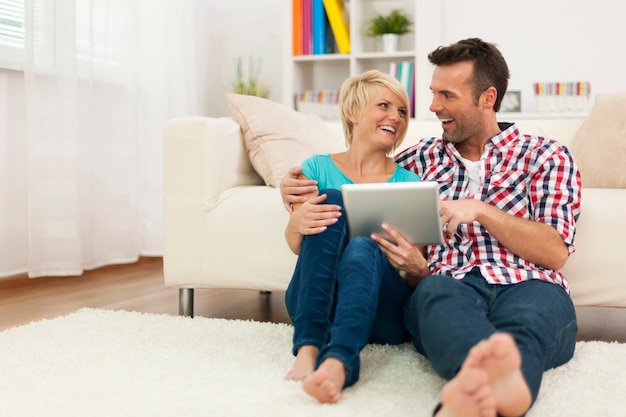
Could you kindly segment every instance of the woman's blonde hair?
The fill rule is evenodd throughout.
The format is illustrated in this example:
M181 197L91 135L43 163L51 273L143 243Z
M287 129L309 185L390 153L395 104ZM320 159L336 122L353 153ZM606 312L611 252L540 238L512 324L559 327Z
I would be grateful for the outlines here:
M370 70L349 78L341 85L339 100L341 117L346 145L350 147L353 137L353 130L354 126L350 119L350 115L356 119L359 120L368 101L370 92L372 86L383 86L388 88L399 97L407 111L404 117L406 125L405 131L401 135L389 151L395 150L401 143L404 139L407 130L410 117L409 106L409 98L405 88L397 79L390 75L377 70Z

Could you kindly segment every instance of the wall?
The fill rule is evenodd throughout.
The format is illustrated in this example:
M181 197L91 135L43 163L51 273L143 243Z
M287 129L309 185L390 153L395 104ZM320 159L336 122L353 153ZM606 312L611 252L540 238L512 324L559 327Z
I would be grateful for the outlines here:
M204 106L207 116L229 116L230 112L224 99L224 93L231 91L231 84L235 77L234 59L238 56L262 57L261 80L270 85L270 98L276 101L281 100L281 78L283 61L284 43L290 39L285 37L285 31L288 30L285 11L290 5L291 0L195 0L198 9L196 25L198 33L197 47L201 89L205 98Z
M623 53L626 36L625 5L607 0L584 1L580 0L527 0L521 1L477 0L441 0L443 9L443 43L447 44L464 38L477 36L497 44L507 60L511 74L509 90L522 90L522 111L534 111L532 84L537 81L572 81L583 80L590 81L592 93L626 92L625 64Z
M528 0L522 1L480 0L439 0L442 7L440 33L428 33L428 40L440 38L443 45L465 38L477 36L499 45L509 64L511 72L509 90L522 90L522 110L529 113L535 110L532 85L534 81L569 81L586 80L591 82L592 93L625 92L626 88L624 73L623 44L626 37L626 25L623 17L626 6L606 0L585 1L579 0ZM263 78L272 84L271 99L281 101L281 74L285 67L285 53L290 53L288 45L290 0L227 0L194 0L198 3L199 57L202 72L206 77L203 82L207 114L214 116L230 115L222 97L233 77L232 59L238 55L257 54L263 57Z

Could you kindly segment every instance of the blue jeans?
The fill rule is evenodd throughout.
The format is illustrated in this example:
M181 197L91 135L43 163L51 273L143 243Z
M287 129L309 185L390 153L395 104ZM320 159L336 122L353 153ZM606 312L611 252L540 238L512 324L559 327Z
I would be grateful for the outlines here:
M415 349L429 359L437 373L445 379L451 379L457 372L472 346L496 332L507 332L513 336L521 353L523 374L531 392L533 403L536 399L544 371L562 365L572 358L576 343L577 325L574 307L569 295L558 285L538 280L532 280L510 285L494 285L487 282L476 267L460 281L448 276L436 275L426 277L418 286L404 308L405 323L412 336Z
M341 360L346 372L345 387L355 384L359 377L360 363L359 354L367 343L398 344L408 340L409 335L403 323L403 306L411 294L411 289L390 264L376 243L367 237L356 237L350 241L346 223L345 211L338 221L321 234L304 236L294 273L287 290L285 298L287 310L294 326L293 349L294 356L303 345L320 348L316 368L329 356ZM341 192L330 189L320 192L328 195L326 203L342 205Z

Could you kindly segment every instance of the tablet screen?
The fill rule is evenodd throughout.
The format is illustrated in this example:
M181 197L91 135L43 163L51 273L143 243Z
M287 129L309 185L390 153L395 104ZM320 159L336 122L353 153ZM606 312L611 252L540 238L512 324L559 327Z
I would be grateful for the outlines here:
M347 218L347 222L351 237L358 236L369 236L373 233L378 233L391 240L390 236L382 230L381 224L386 223L397 229L411 242L418 245L436 245L443 244L443 234L440 216L440 200L438 183L434 181L418 181L416 182L370 183L364 184L344 184L341 189Z

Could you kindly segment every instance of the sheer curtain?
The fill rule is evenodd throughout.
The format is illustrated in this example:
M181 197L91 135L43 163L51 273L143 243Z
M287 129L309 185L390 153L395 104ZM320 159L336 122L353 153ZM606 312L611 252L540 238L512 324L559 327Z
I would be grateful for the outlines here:
M132 262L140 256L161 255L162 133L163 126L170 117L197 114L198 106L194 54L194 2L174 0L25 0L24 71L4 72L0 84L7 87L7 99L0 104L0 120L8 123L0 131L0 150L6 151L0 158L0 222L1 227L0 276L27 270L30 277L57 275L79 275L84 270L108 264Z

